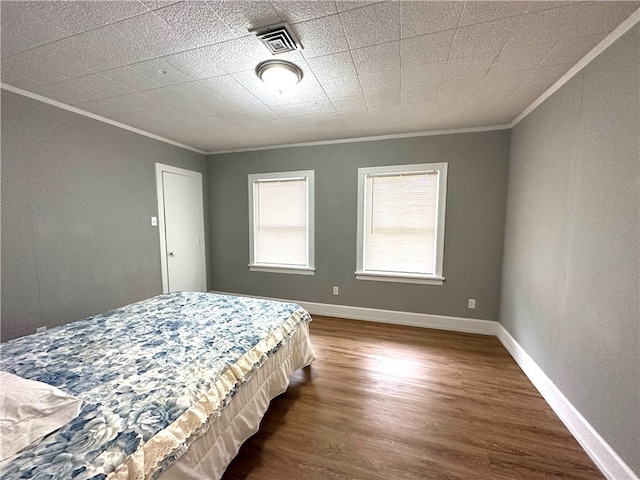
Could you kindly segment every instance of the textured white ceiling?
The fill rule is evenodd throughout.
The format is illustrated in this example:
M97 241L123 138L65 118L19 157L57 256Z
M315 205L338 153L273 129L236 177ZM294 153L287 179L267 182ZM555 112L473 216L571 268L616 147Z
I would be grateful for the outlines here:
M508 124L640 6L638 1L530 1L213 1L1 1L1 82L207 152L314 141ZM248 30L287 20L305 49L276 56L296 63L305 75L296 89L282 94L269 90L254 74L255 65L272 56Z

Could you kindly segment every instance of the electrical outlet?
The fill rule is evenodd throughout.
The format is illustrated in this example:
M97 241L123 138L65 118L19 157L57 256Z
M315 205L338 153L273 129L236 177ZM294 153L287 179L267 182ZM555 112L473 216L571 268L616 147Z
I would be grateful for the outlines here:
M151 226L157 226L157 217L153 216L151 218Z
M333 286L333 295L339 295L339 287L337 286Z
M468 299L468 308L471 309L475 309L476 307L476 300L474 299Z
M45 326L40 327L36 328L36 333L41 333L47 330L47 327Z

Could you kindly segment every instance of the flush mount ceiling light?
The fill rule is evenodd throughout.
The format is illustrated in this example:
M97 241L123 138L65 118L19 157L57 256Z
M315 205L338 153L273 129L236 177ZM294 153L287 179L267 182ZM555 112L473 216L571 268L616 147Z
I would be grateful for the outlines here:
M256 73L259 78L269 86L281 92L294 86L299 83L303 76L302 70L296 65L288 61L271 59L259 64L256 68Z

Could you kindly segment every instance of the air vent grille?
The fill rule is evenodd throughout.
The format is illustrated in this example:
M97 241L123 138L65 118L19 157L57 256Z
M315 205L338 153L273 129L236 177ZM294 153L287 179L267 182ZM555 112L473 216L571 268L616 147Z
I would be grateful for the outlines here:
M297 50L303 48L293 33L289 28L288 24L285 22L268 26L258 28L250 31L252 33L261 41L270 52L274 55Z

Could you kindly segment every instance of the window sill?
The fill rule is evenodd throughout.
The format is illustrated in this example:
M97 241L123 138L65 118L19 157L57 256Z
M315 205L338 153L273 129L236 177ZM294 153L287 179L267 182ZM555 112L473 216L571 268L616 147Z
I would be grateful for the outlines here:
M250 271L264 272L271 273L295 274L300 275L315 275L315 268L309 267L300 267L268 265L248 264Z
M400 283L427 284L425 285L442 285L445 279L444 277L419 275L401 274L396 274L388 272L381 273L356 271L355 274L357 280L363 280L387 282Z

